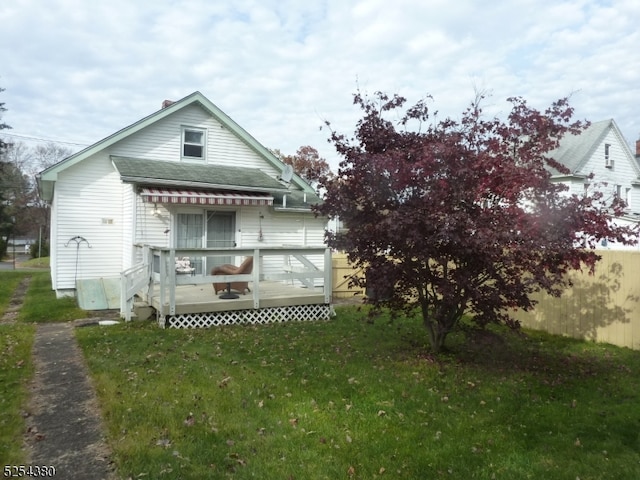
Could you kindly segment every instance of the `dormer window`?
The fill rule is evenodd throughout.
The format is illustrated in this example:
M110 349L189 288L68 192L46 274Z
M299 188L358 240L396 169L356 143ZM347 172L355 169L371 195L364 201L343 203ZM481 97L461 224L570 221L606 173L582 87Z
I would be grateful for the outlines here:
M206 130L202 129L187 127L183 127L182 132L182 158L192 160L205 160Z

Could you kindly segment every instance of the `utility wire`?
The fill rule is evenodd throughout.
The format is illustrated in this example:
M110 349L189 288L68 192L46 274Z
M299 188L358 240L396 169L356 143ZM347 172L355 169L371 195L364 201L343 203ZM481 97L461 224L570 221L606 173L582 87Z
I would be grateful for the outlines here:
M89 144L84 144L64 141L54 140L31 136L2 132L0 135L2 136L6 136L20 138L29 140L33 140L52 143L70 145L83 147L87 147Z

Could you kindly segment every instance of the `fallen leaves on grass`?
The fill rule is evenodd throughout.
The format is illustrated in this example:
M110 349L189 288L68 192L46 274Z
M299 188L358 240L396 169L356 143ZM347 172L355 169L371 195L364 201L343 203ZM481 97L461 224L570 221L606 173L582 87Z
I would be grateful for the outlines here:
M195 419L192 413L189 413L189 414L183 422L185 426L189 426L190 427L194 425L195 423Z
M155 445L158 446L160 446L164 448L168 448L172 443L170 439L164 438L162 438L157 440Z

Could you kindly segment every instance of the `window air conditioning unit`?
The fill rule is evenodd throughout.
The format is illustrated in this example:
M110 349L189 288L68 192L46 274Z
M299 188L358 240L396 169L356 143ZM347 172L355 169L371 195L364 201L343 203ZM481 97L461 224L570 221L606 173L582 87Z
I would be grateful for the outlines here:
M613 168L614 164L613 159L609 158L610 157L605 157L605 167L608 168Z

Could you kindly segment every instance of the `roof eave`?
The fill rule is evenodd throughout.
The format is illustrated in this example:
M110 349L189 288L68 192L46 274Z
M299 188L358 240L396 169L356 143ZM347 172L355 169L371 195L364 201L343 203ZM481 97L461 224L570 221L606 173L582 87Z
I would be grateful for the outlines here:
M288 207L274 206L274 211L278 212L289 213L298 213L315 214L314 210L313 212L311 205L310 207ZM324 216L318 215L322 217Z
M207 183L199 182L179 181L164 179L159 179L148 177L141 177L121 176L122 182L136 184L138 185L151 186L155 185L160 186L181 187L235 191L246 191L266 193L277 192L287 192L287 189L278 189L262 187Z
M580 180L584 180L588 178L588 175L582 174L573 173L569 173L567 174L556 174L551 176L551 180L556 181L569 180L576 179Z

